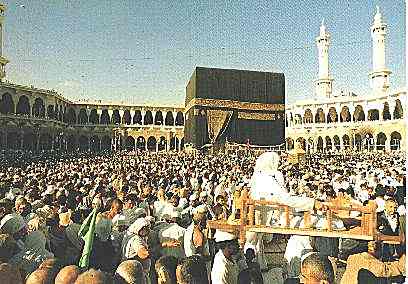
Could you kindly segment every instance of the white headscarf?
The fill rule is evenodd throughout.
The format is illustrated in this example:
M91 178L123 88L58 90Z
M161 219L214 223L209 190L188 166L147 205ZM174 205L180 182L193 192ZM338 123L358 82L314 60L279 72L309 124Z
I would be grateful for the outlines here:
M139 232L142 228L150 225L150 222L144 218L139 218L128 228L128 232L134 234L138 234Z
M280 157L277 153L273 152L265 152L259 156L256 162L256 163L254 171L267 174L274 173L278 170L279 163L280 159Z

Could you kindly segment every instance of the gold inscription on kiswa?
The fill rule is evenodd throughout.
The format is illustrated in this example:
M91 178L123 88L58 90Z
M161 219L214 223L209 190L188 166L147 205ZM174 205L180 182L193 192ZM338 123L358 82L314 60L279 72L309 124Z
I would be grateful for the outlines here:
M270 111L285 111L285 104L266 104L260 103L244 102L228 100L207 99L199 98L195 98L188 103L185 108L185 112L188 112L190 108L194 106L207 107L218 107L235 109L242 110Z
M279 113L275 114L276 113L261 113L249 112L251 113L245 112L238 112L238 119L255 120L275 120L283 118L281 117L283 116Z

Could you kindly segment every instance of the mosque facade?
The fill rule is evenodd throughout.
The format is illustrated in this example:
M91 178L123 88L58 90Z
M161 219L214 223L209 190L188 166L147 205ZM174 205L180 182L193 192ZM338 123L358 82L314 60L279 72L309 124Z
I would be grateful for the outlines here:
M407 115L404 109L406 102L406 88L390 90L390 78L391 72L386 65L386 44L387 26L378 6L371 29L373 54L372 63L372 70L368 75L370 90L367 94L357 95L351 92L335 95L332 90L333 79L330 75L329 64L329 56L330 36L323 22L320 28L320 33L316 39L319 66L318 78L315 82L315 93L313 99L299 101L286 107L285 113L286 117L286 149L292 150L297 144L307 152L365 151L380 150L406 150L406 123Z

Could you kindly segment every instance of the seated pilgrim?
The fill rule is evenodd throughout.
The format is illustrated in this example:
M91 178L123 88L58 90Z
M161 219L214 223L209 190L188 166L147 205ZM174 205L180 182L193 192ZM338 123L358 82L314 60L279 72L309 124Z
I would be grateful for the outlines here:
M280 158L278 154L274 152L267 152L258 157L251 182L250 196L252 199L259 200L264 199L267 201L271 201L294 208L296 212L316 210L320 213L319 211L323 209L323 203L312 198L300 196L292 196L285 187L285 184L283 175L278 169ZM276 225L276 223L281 223L278 225L284 225L284 214L280 214L277 210L269 210L266 225ZM318 214L311 217L310 222L313 227L319 228L323 228L328 224L325 224L325 219L322 214ZM300 216L291 216L290 227L302 227L305 220ZM333 224L334 228L342 228L343 226L340 220L333 220Z

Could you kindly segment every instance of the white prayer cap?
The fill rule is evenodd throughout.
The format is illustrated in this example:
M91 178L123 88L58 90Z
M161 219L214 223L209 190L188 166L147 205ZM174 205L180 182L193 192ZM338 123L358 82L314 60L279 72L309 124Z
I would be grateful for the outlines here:
M5 197L10 200L14 200L14 199L16 196L21 194L21 189L17 188L11 188L8 193L6 193Z
M98 214L96 221L95 229L95 233L101 241L106 241L109 237L111 233L112 224L111 220L108 219L100 214Z
M145 219L151 224L155 222L155 217L153 216L146 216Z
M200 205L193 209L192 213L195 214L203 214L207 213L208 209L207 211L207 206L203 204L201 205Z
M189 201L194 201L198 199L198 195L195 193L191 195L189 199Z
M200 193L200 197L207 197L207 195L208 195L206 191L204 191Z
M237 236L229 232L218 230L216 230L214 237L215 237L215 241L218 242L229 241L237 239Z
M53 195L56 191L55 187L52 185L48 185L46 191L45 191L40 195L42 196L49 195Z
M129 232L132 233L138 234L139 232L142 228L150 225L150 222L144 218L140 218L136 220L128 229Z
M26 226L25 222L22 216L19 215L15 213L11 213L13 214L8 214L4 216L0 222L0 229L3 233L7 233L11 235L12 235L18 232Z
M244 252L245 254L247 250L250 249L251 249L255 252L257 251L255 246L253 244L246 242L244 246Z

